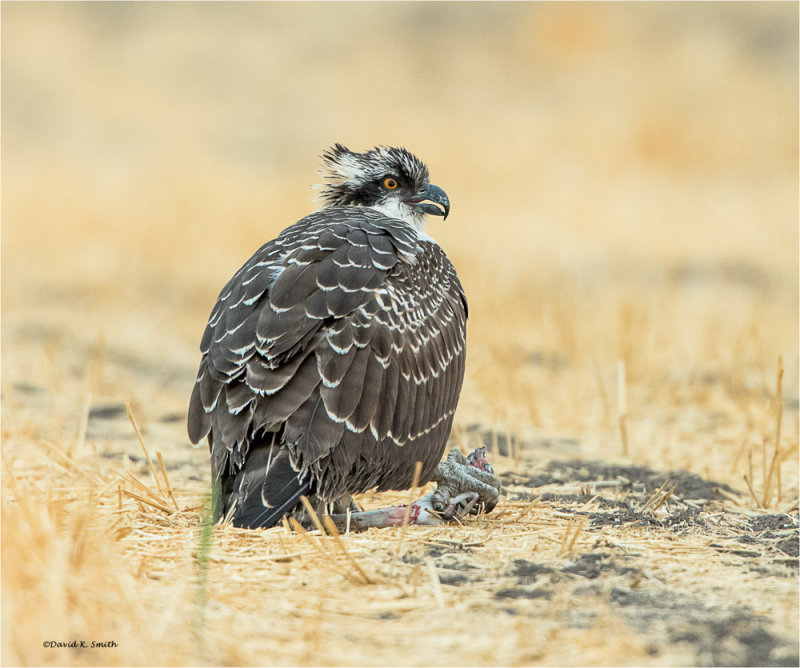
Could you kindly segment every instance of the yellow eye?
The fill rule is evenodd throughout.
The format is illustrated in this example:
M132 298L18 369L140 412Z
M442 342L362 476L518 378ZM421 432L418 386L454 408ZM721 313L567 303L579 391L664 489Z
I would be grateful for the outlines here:
M386 177L383 182L383 186L387 189L392 190L397 189L399 184L396 179L391 177Z

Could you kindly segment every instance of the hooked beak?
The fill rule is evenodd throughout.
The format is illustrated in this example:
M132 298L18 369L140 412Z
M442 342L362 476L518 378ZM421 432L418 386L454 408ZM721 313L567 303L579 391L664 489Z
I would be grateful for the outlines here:
M449 199L444 191L436 185L429 184L415 194L412 198L405 200L407 204L424 213L428 214L442 216L444 220L449 213L450 207Z

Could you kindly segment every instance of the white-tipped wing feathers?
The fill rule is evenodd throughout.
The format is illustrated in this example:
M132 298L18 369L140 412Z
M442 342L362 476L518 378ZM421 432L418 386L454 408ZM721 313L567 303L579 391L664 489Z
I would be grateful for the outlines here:
M418 458L429 473L443 454L464 372L466 301L452 265L437 244L420 238L410 226L368 208L332 207L306 217L260 249L226 284L211 314L202 342L202 359L189 410L189 435L195 443L210 435L215 476L236 471L246 459L251 442L267 433L280 434L280 445L288 450L292 465L323 499L363 490L375 485L387 488L408 486Z

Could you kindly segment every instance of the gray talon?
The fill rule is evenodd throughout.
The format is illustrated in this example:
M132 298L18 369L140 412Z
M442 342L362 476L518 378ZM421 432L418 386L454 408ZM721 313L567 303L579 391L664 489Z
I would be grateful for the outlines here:
M450 503L443 512L443 518L447 520L459 519L471 513L475 505L479 499L479 495L474 492L467 492L452 498Z
M471 513L476 515L480 506L487 512L493 508L499 498L500 482L493 474L493 470L485 456L485 448L478 448L465 459L457 449L451 450L445 462L440 463L432 479L438 483L435 492L416 501L408 507L401 505L369 511L361 511L350 498L344 497L333 504L331 517L341 531L348 526L348 517L345 511L350 508L349 526L353 529L363 529L371 527L397 527L405 524L434 526L450 521L457 521Z
M466 459L455 447L448 455L446 461L439 463L432 479L437 483L437 487L432 496L432 505L437 510L443 512L451 505L453 499L465 493L477 493L477 501L483 505L487 512L494 508L498 500L501 483L492 473L477 467L473 462L480 462L491 471L491 467L485 459L485 449L479 448Z

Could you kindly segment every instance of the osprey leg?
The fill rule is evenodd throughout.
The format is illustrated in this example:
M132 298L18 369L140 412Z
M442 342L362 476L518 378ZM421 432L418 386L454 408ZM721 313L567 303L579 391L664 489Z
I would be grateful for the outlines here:
M433 478L438 483L436 491L412 503L410 508L404 505L393 506L376 510L350 513L349 526L354 529L399 526L405 521L409 524L436 525L451 521L458 521L469 513L476 514L482 507L487 512L493 509L498 500L501 483L494 475L493 468L486 458L485 447L475 449L466 459L456 448L450 452L446 461L439 464ZM330 516L339 527L346 527L348 521L346 513L336 513Z
M442 510L448 507L454 497L469 492L477 494L479 503L483 508L485 512L491 511L497 503L501 486L500 480L493 475L494 471L485 456L486 452L484 447L479 447L466 458L455 448L451 450L445 462L441 462L437 467L432 480L437 482L437 487L432 496L433 507L437 510Z

